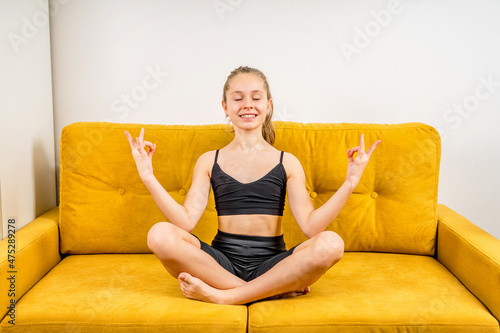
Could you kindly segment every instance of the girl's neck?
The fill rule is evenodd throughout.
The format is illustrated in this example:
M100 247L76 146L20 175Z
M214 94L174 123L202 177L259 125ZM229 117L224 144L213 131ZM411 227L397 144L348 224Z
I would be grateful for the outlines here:
M239 152L243 153L247 153L253 150L261 151L268 148L269 144L263 137L261 127L259 127L256 129L251 131L247 131L235 128L235 136L233 140L228 146L230 150Z

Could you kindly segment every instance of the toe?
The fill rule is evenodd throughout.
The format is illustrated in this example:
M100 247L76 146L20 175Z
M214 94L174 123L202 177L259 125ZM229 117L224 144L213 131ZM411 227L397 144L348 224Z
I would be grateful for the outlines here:
M191 275L189 273L183 272L179 274L178 278L181 282L182 281L186 283L190 283L189 282L191 279Z

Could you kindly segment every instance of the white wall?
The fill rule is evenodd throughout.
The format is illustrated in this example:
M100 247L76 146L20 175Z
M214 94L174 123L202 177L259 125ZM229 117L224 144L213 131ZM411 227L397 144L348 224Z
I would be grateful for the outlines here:
M208 124L225 122L220 103L223 83L230 71L242 64L260 68L268 76L276 108L275 119L303 122L353 122L380 123L423 122L438 128L443 137L439 202L446 204L500 239L499 178L497 174L500 164L499 148L500 134L496 129L500 120L500 42L500 2L496 0L471 1L429 0L395 2L384 0L303 1L281 0L193 0L189 1L89 0L52 0L61 7L51 22L56 148L63 126L78 121L100 121L175 124ZM159 72L155 82L150 73ZM361 35L363 29L372 37Z
M16 229L20 228L38 216L56 205L56 185L52 99L49 18L47 2L35 0L12 1L0 0L0 111L1 137L0 152L0 208L3 238L7 236L8 218L16 219Z

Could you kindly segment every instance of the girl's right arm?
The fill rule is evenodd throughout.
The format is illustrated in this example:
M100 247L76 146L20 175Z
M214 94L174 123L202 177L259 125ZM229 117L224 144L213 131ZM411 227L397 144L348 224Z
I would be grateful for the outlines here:
M188 232L192 231L198 222L206 207L208 200L210 189L210 177L207 170L206 164L209 160L207 158L207 153L200 156L194 168L193 175L192 184L183 204L177 203L161 185L153 174L152 161L152 156L156 148L156 145L144 140L144 129L142 129L139 138L136 138L137 143L133 141L131 135L125 131L131 147L133 156L141 179L147 188L158 207L169 222ZM144 146L149 146L149 152L145 151Z

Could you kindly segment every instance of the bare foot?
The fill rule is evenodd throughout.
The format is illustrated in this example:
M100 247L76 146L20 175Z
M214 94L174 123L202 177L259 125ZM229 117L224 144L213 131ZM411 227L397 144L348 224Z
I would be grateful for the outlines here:
M198 278L194 277L188 273L183 272L179 274L178 278L180 285L181 290L186 297L192 299L213 303L224 304L223 300L221 296L221 291L210 286Z
M231 304L229 290L220 290L210 286L200 279L192 276L188 273L184 272L179 274L178 278L181 290L187 298L207 302L219 304ZM310 291L310 287L306 287L306 288L277 295L263 299L261 300L271 300L287 298L308 294Z

